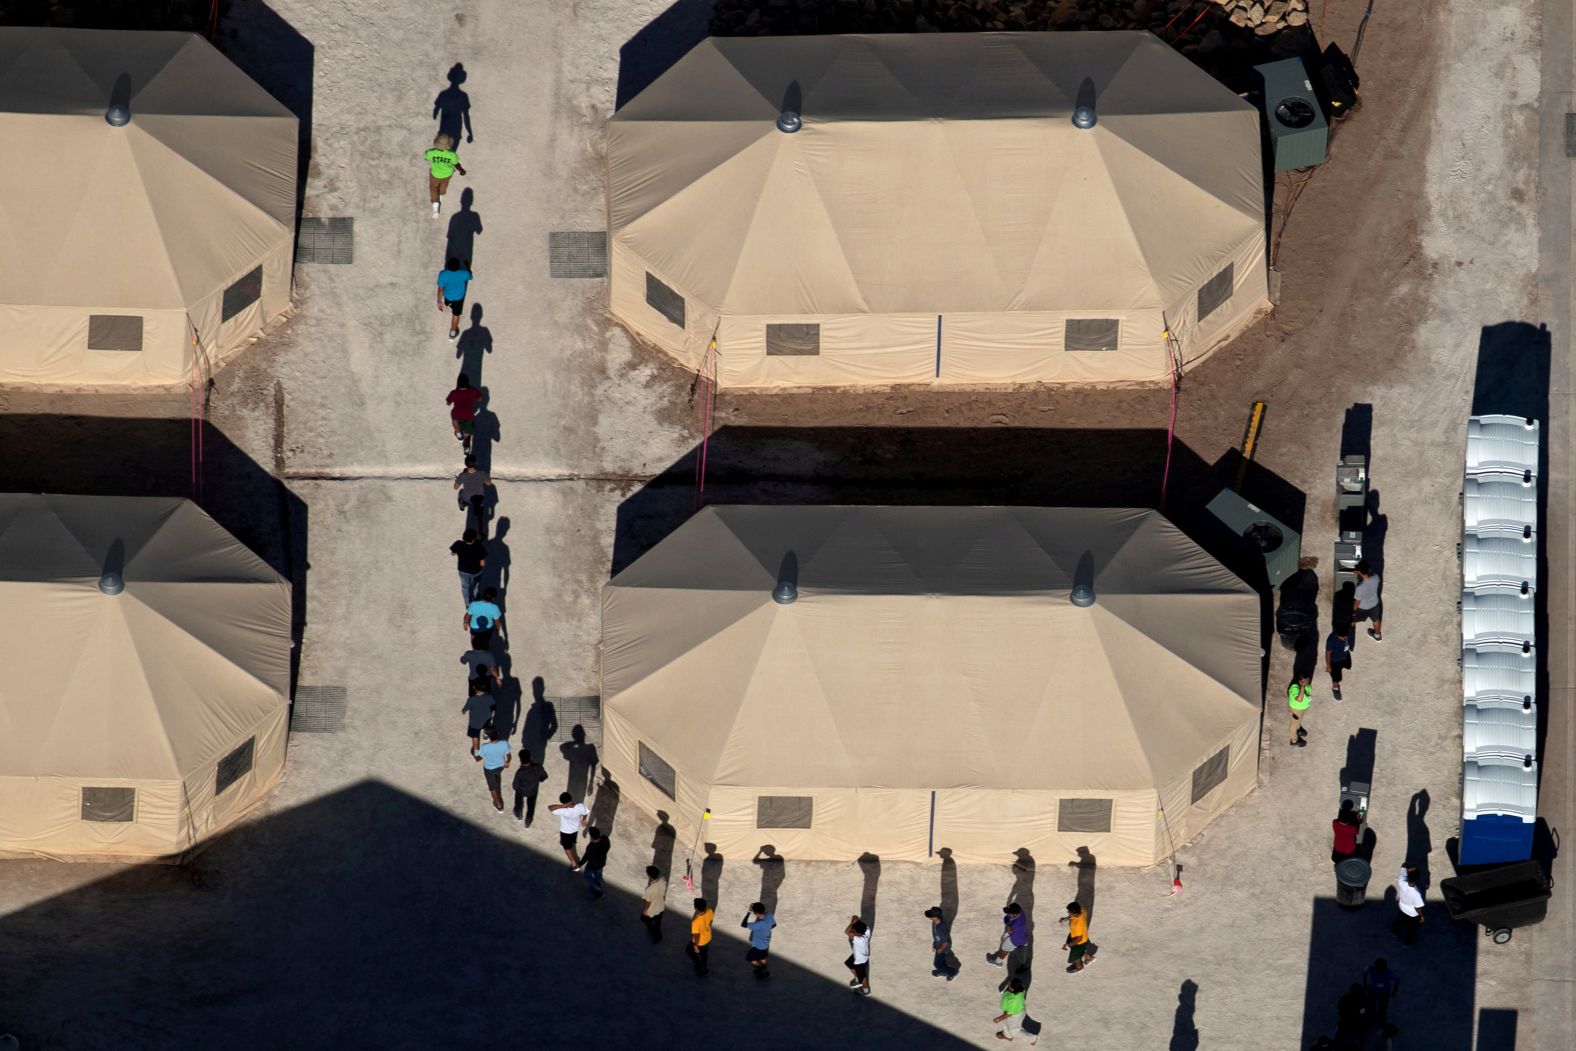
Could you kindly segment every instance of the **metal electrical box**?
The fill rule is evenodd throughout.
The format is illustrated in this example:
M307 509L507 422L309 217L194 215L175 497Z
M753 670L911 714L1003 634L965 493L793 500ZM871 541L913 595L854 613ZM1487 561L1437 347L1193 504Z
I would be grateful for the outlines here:
M1291 58L1254 67L1263 87L1263 108L1274 157L1274 169L1277 173L1320 164L1325 160L1329 133L1328 125L1312 83L1300 58Z
M1299 570L1300 534L1230 489L1224 489L1207 505L1207 509L1246 545L1265 560L1267 576L1271 586L1276 587Z

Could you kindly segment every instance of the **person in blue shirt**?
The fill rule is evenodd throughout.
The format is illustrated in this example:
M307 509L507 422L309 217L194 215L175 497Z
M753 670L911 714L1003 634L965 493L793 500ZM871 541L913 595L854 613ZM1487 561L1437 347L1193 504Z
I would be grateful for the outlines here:
M452 312L448 338L452 341L457 339L467 288L473 276L468 268L468 264L463 264L458 257L450 257L444 270L440 271L437 276L437 306L440 311L446 308Z
M506 739L500 739L499 731L489 725L486 729L487 742L480 747L477 757L482 761L484 774L495 812L503 813L504 805L501 792L502 774L510 762L510 745Z
M741 922L741 927L749 931L750 947L747 951L746 958L751 964L754 976L758 980L769 979L768 958L771 933L776 926L774 914L768 912L762 902L754 902Z
M480 598L469 603L463 618L463 625L471 634L472 650L490 650L493 633L501 619L501 611L496 602L497 592L494 587L483 588Z

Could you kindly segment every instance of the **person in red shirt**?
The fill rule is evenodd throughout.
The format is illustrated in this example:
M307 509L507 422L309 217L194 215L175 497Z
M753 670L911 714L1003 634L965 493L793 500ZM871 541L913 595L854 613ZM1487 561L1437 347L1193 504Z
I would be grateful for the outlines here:
M1339 813L1332 822L1333 842L1331 858L1333 863L1337 864L1355 855L1357 848L1360 829L1358 817L1349 800L1343 802Z
M476 411L483 398L482 392L472 387L468 375L462 373L458 376L456 388L447 394L446 403L451 406L451 422L455 437L461 441L465 453L471 453Z

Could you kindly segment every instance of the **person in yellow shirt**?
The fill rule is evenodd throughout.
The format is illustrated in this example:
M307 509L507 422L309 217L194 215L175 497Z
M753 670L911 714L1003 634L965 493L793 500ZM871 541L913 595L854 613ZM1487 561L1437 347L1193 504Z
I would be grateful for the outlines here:
M1068 924L1068 935L1063 947L1069 950L1067 973L1078 973L1095 959L1098 947L1089 940L1088 931L1088 915L1077 900L1067 904L1067 914L1060 922Z
M704 977L708 972L708 962L709 948L712 938L712 925L714 917L714 911L704 897L698 897L693 900L694 912L691 924L691 939L686 951L692 960L696 977Z

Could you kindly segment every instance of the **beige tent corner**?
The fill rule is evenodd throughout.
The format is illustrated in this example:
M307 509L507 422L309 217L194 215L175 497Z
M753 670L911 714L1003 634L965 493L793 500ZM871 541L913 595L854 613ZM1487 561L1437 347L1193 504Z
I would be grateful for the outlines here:
M171 860L233 821L266 796L282 775L286 752L292 595L288 583L190 501L179 499L0 494L0 857L40 856L70 860ZM101 576L120 565L121 592L101 586Z
M615 114L606 127L611 309L626 326L692 368L713 368L722 386L992 385L1033 381L1098 384L1164 381L1170 377L1169 327L1184 363L1196 360L1241 331L1268 308L1259 116L1247 104L1147 31L710 38ZM1074 106L1092 91L1098 122L1087 131L1072 124ZM802 114L801 130L785 134L775 123L784 109ZM704 360L715 334L717 359Z
M0 137L10 146L7 188L0 201L7 250L0 257L0 383L46 387L155 387L190 382L233 355L287 309L290 295L297 169L297 119L204 40L190 33L0 27ZM111 126L104 116L123 75L129 87L130 123Z
M1104 864L1147 865L1164 858L1252 788L1256 780L1261 689L1260 605L1258 595L1154 511L1111 509L731 506L707 508L613 579L603 591L604 766L626 798L648 812L663 810L687 843L707 807L705 837L726 856L752 856L763 843L798 859L926 858L932 849L949 848L960 861L1002 862L1024 847L1041 861L1071 859L1082 845ZM1092 579L1095 602L1086 608L1069 601L1073 582ZM796 599L784 605L772 597L780 578L796 580Z

